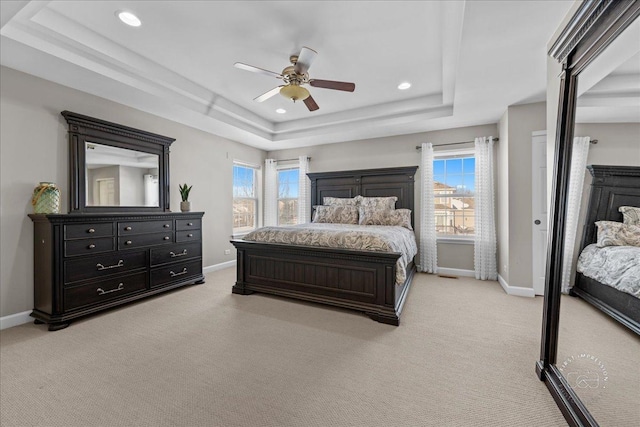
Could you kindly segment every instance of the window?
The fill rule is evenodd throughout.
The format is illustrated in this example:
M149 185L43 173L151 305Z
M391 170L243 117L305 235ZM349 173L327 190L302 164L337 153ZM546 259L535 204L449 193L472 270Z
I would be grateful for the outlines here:
M257 216L258 206L256 178L256 167L234 164L233 169L233 234L241 234L251 231L257 227Z
M297 224L298 216L298 202L299 172L299 168L288 168L286 169L279 169L277 174L278 196L277 202L278 210L278 225L282 225Z
M475 231L475 157L470 154L461 154L463 155L441 157L434 160L434 189L436 228L437 233L441 236L473 236Z

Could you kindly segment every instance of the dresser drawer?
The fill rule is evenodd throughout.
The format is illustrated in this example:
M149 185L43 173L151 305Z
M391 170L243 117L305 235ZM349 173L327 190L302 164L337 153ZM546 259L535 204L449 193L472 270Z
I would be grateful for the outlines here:
M147 263L147 251L140 251L134 252L127 251L110 253L101 255L68 260L64 261L64 280L65 284L93 278L100 278L106 276L125 272L146 267Z
M118 224L118 235L122 236L140 234L144 233L165 232L173 230L173 220L167 219L168 220L152 221L142 221L120 222Z
M146 289L147 277L147 272L143 272L120 277L98 281L89 284L73 287L68 287L64 289L64 300L65 310L71 310L86 306L120 298Z
M114 250L114 238L109 237L99 238L81 239L66 241L64 242L65 256L69 256L86 255L94 253L105 252Z
M124 249L135 248L163 244L173 243L173 232L166 232L164 233L156 233L139 235L125 236L118 237L118 249Z
M196 229L201 229L201 220L199 219L180 219L176 220L176 230L178 231Z
M73 239L95 237L113 236L113 223L109 222L107 223L90 223L82 224L64 225L64 240Z
M190 278L202 275L202 263L201 259L196 260L175 263L165 267L161 267L151 270L151 287L156 287L169 284L175 282L186 280Z
M201 230L196 230L180 231L176 232L176 242L201 241Z
M200 257L202 253L201 245L198 241L197 243L184 243L173 245L164 245L159 248L151 248L151 265L158 265L173 262L182 261L189 258Z

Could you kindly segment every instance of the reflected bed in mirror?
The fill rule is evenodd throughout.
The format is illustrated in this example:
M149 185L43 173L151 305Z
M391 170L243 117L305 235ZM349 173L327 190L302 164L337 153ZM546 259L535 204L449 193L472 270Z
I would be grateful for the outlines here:
M86 206L134 206L158 207L160 191L158 176L159 168L159 158L158 154L153 154L90 142L85 142L86 183Z
M175 139L67 111L61 112L69 126L70 156L70 192L69 199L71 212L94 213L151 212L169 212L169 148Z

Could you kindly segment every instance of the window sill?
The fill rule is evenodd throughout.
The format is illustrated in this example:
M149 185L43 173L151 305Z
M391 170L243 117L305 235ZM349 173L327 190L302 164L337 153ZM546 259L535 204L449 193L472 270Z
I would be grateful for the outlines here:
M437 237L437 243L452 244L456 244L473 245L474 243L474 237Z

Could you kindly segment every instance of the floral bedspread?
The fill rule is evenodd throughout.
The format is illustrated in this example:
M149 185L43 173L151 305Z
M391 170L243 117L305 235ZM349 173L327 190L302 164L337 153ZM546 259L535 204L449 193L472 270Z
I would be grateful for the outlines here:
M417 246L414 232L403 227L397 226L381 226L346 224L318 223L309 223L294 226L276 227L271 226L261 228L247 234L242 240L270 243L276 243L307 246L313 246L381 252L397 252L402 254L396 265L396 284L403 284L406 278L406 267L417 253Z
M630 246L615 246L597 247L595 243L585 247L578 260L577 267L578 272L599 282L640 298L640 247Z

